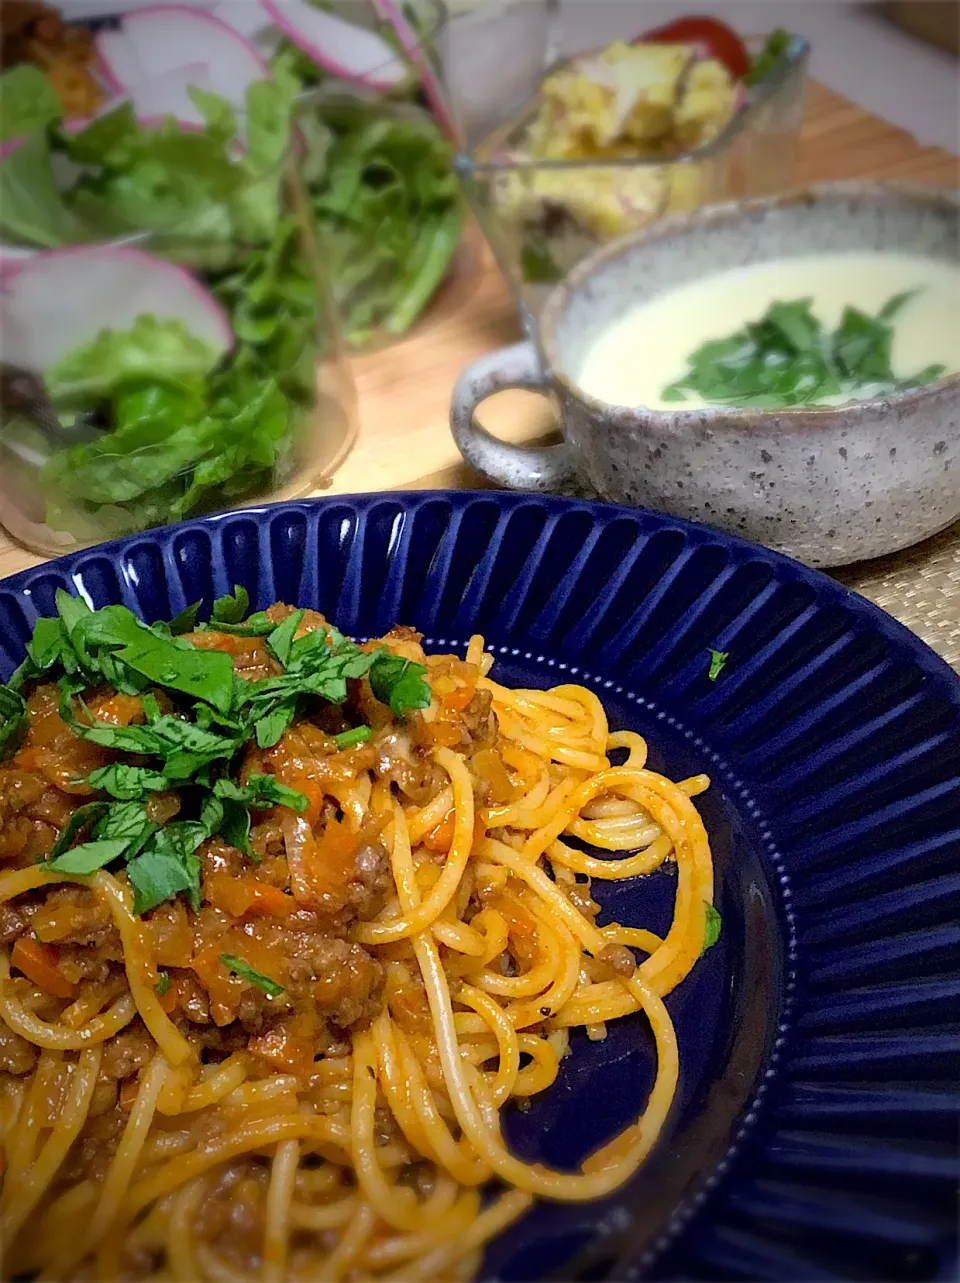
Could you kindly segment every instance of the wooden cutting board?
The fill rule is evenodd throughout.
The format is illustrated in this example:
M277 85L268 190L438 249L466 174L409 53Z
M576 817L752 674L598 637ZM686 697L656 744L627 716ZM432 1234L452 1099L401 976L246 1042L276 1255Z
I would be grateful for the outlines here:
M357 444L322 495L393 489L484 487L484 480L461 461L447 426L451 389L460 370L478 355L521 337L518 322L504 283L484 245L476 239L467 243L462 279L405 342L355 358L353 363L360 409L360 431ZM960 159L940 149L921 147L912 136L817 84L810 84L796 176L798 183L858 177L960 186ZM503 438L515 441L544 440L555 431L553 416L545 399L528 393L509 392L492 399L484 411L484 424ZM17 546L0 530L0 578L43 560Z

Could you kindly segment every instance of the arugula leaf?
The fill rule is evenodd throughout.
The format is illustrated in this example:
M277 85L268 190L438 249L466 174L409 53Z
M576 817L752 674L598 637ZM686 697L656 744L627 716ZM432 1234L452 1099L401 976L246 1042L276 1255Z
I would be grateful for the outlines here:
M96 840L75 846L47 862L47 866L60 872L82 875L89 875L104 867L123 854L130 844L125 838Z
M163 997L170 990L171 980L169 973L165 970L161 970L158 974L158 979L154 987L156 993L159 997Z
M284 785L271 774L250 774L243 786L229 779L218 780L214 786L214 795L222 799L231 799L255 810L269 808L275 805L282 805L299 812L305 811L309 803L305 795Z
M712 904L706 903L706 920L704 942L701 955L716 943L721 934L722 920L720 913Z
M284 987L275 981L259 973L241 959L229 954L220 954L220 960L228 970L262 990L268 997L275 998L281 996L285 991Z
M0 687L0 759L10 755L19 747L27 728L26 708L22 697L8 687Z
M338 750L346 749L366 742L371 738L372 732L369 726L363 725L332 736Z
M403 717L407 711L428 707L431 697L430 687L425 680L427 671L425 667L398 656L382 654L376 658L370 672L370 680L374 695L382 702L388 704L396 716Z
M212 613L212 621L217 624L221 623L236 624L243 620L249 608L249 594L245 587L235 584L233 594L228 594L215 600Z
M59 120L63 114L60 100L49 78L38 68L28 64L20 64L0 75L0 142L6 142L36 130L42 130Z
M711 682L716 681L726 665L730 653L712 649L708 651L711 658L708 673L708 678Z
M159 320L148 312L138 316L128 330L101 329L90 341L71 350L45 372L44 379L49 396L58 404L76 403L82 405L92 400L110 397L128 381L149 379L164 384L190 383L193 379L207 375L219 360L219 354L213 347L191 334L180 319Z
M105 791L118 800L136 800L153 791L164 791L170 787L169 781L162 773L143 767L115 763L91 772L85 781L93 788Z

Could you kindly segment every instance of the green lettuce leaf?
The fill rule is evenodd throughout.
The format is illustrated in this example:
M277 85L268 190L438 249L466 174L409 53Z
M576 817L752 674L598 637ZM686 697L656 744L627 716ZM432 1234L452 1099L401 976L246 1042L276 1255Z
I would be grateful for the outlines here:
M91 238L91 230L66 204L54 176L50 148L45 135L40 131L26 136L21 144L0 159L0 237L11 243L50 249Z
M452 149L431 121L414 116L373 117L368 110L338 104L316 107L326 131L314 126L303 133L308 149L302 165L310 177L311 204L335 293L352 343L363 343L380 326L393 335L404 333L419 315L447 273L464 227L462 198L452 164Z
M96 398L109 396L123 384L135 380L156 380L160 383L187 383L210 372L220 356L210 345L192 335L181 321L175 319L159 320L151 314L141 314L127 331L103 329L89 342L74 349L47 371L44 377L48 392L55 401L73 400L79 397Z
M11 68L0 76L0 143L43 129L62 118L62 109L58 96L50 80L39 68L25 64Z

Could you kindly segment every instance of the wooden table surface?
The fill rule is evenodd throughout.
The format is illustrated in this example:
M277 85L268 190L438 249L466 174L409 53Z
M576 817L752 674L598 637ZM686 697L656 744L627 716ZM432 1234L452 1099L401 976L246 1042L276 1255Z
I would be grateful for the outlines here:
M459 305L443 308L434 323L426 319L408 340L353 360L360 410L360 432L356 445L323 494L337 494L376 490L483 486L483 479L461 460L448 429L448 409L453 382L464 365L483 353L520 337L519 325L505 285L484 247L476 244L473 279L463 284ZM798 183L860 177L960 186L960 159L940 149L921 147L912 136L819 85L810 84L796 176ZM530 393L506 392L491 400L484 412L484 424L505 439L518 441L545 440L555 427L547 401ZM0 578L43 560L17 546L0 530Z

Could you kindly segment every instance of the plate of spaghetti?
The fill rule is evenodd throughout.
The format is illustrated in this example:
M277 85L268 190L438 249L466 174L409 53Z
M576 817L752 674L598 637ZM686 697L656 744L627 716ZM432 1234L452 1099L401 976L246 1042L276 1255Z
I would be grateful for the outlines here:
M957 677L905 629L822 575L719 532L633 509L527 496L436 492L302 502L207 518L76 553L0 584L0 1235L4 1279L308 1280L949 1277L954 1261L956 971L959 698Z

